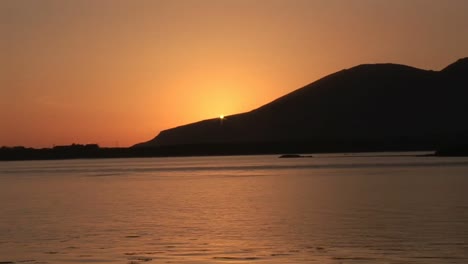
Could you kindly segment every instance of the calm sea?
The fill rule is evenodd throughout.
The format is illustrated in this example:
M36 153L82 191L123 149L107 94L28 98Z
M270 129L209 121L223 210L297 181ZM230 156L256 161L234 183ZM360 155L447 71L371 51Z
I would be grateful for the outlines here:
M468 263L468 158L438 158L434 157L355 155L317 155L312 158L294 159L280 159L276 156L251 156L50 161L0 162L0 263L132 263L396 263Z

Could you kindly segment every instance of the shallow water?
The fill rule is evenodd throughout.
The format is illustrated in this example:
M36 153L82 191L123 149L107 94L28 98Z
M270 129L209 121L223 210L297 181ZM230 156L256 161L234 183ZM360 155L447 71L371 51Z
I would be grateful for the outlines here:
M313 158L295 159L279 159L274 156L211 157L7 162L0 162L0 262L27 263L297 263L468 263L468 158L447 158L400 156L318 155Z

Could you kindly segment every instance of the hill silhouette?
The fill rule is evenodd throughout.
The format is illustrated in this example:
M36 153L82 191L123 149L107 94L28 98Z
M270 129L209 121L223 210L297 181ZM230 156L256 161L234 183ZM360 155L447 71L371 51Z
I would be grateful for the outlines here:
M311 150L338 151L431 149L461 141L467 142L468 134L468 122L464 121L468 113L468 105L465 100L468 96L468 58L464 58L440 71L430 71L397 64L369 64L361 65L334 73L249 112L228 116L222 121L216 118L185 125L163 131L152 140L135 145L134 147L156 147L167 146L228 144L253 145L278 144L284 146L288 144L307 145Z

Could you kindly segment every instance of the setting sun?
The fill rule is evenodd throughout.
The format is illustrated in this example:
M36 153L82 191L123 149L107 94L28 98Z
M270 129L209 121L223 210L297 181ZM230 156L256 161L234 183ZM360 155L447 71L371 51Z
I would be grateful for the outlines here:
M224 115L220 115L219 117L221 120L224 119Z

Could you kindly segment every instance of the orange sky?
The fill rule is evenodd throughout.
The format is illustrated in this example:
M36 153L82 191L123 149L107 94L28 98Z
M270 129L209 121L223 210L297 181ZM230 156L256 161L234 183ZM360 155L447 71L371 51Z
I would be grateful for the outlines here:
M11 146L50 147L54 145L77 143L97 143L103 146L128 146L151 139L161 130L207 118L249 111L330 73L362 63L391 62L438 70L459 58L468 56L468 0L358 0L352 1L340 0L155 0L151 1L137 0L79 0L73 1L51 0L2 0L0 6L0 145Z

